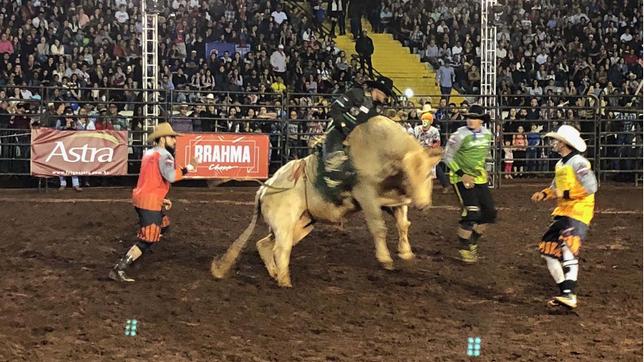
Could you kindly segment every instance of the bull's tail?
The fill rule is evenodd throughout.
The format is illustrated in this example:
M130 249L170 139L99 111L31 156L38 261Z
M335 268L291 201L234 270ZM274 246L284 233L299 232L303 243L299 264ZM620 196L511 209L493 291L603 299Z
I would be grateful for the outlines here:
M229 247L224 255L218 259L214 258L211 264L211 273L215 279L223 279L229 271L235 264L239 256L245 247L250 237L253 233L258 217L260 210L260 198L264 188L260 188L257 193L255 199L255 206L251 221L247 227Z

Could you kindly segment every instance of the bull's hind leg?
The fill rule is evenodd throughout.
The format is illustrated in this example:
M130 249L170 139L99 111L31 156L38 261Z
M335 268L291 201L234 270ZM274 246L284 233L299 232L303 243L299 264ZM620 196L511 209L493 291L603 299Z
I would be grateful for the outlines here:
M386 244L386 239L387 229L383 217L381 208L377 201L378 199L375 188L367 185L359 185L354 188L353 193L354 197L360 205L363 211L370 231L374 239L376 255L377 259L386 270L394 270L394 264Z
M290 276L289 268L290 256L293 244L293 228L275 229L275 239L274 256L277 268L277 282L280 287L292 287Z
M272 278L277 279L277 268L274 257L273 252L274 246L275 244L274 235L271 231L271 233L262 239L256 242L256 246L261 259L262 259L269 274Z
M270 234L256 243L257 249L260 256L263 261L270 276L278 281L278 270L276 265L274 252L275 248L275 237L272 231ZM295 246L313 230L313 226L311 223L312 219L305 214L298 221L293 230L293 246Z
M393 213L396 223L399 235L399 239L397 247L398 251L398 255L401 259L406 260L412 260L415 256L411 248L408 237L408 232L410 224L407 214L408 212L408 206L400 206L393 208Z

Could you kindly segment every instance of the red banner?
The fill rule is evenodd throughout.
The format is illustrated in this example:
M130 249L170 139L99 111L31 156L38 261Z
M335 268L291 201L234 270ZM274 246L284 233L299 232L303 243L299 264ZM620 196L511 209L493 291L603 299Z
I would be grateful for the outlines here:
M128 135L126 131L61 131L49 128L40 128L31 130L31 174L37 176L104 176L127 175L128 144Z
M269 135L253 134L201 133L203 134L185 134L177 138L176 159L180 165L188 164L193 157L200 161L196 171L188 173L186 178L209 179L268 179L269 153Z

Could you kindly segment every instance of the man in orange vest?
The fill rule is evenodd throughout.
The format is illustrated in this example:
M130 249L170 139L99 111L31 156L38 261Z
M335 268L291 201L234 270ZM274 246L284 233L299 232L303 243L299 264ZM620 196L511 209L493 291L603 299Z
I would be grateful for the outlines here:
M162 235L168 230L170 223L169 218L164 213L172 207L171 201L165 198L170 188L170 184L181 180L187 173L196 169L197 163L194 159L185 167L181 168L177 167L173 156L176 143L176 136L181 135L174 131L169 123L160 123L149 137L150 141L154 142L155 147L146 151L141 161L141 169L137 184L132 194L133 204L138 215L140 226L136 242L112 269L109 274L110 279L122 282L134 282L124 273L128 266L136 260L155 243L159 241Z

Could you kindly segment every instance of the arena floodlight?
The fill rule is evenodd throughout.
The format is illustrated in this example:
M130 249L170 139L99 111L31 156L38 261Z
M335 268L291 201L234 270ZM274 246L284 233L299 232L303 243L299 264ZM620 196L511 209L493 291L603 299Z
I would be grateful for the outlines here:
M411 99L414 95L414 93L412 89L411 88L407 88L404 90L404 94L407 99Z

